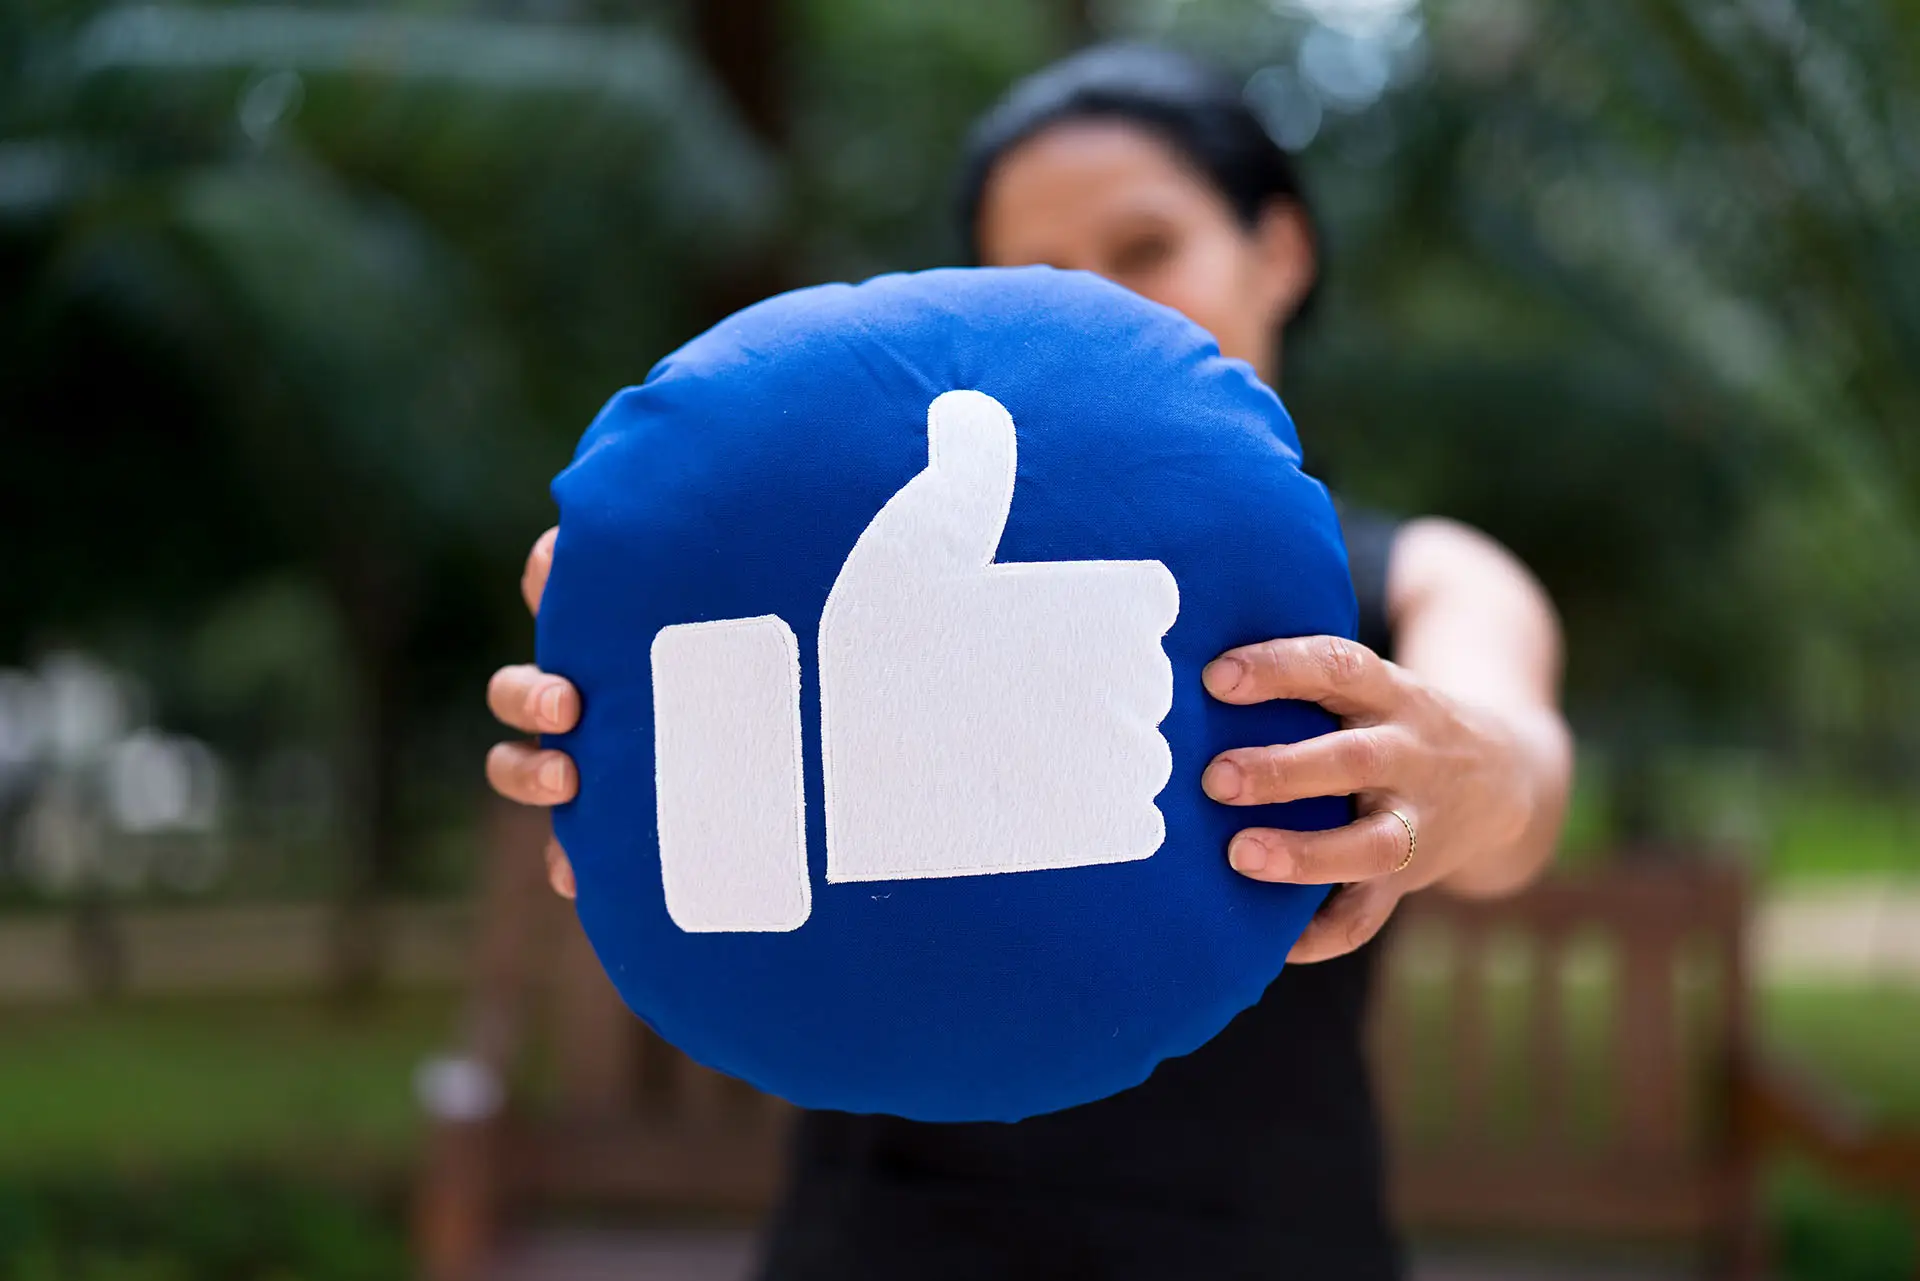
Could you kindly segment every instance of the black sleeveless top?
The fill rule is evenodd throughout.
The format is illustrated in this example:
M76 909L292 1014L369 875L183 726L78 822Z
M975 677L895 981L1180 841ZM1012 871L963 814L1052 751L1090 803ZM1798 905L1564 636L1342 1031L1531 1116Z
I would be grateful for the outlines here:
M802 1113L794 1136L786 1192L769 1229L763 1281L1103 1281L1108 1278L1393 1281L1402 1275L1398 1247L1384 1210L1379 1132L1361 1040L1375 948L1369 946L1326 963L1286 968L1258 1001L1195 1053L1163 1062L1145 1083L1110 1098L1015 1123L931 1124L884 1116L823 1112ZM1359 606L1361 641L1387 654L1385 581L1395 522L1357 509L1341 512Z

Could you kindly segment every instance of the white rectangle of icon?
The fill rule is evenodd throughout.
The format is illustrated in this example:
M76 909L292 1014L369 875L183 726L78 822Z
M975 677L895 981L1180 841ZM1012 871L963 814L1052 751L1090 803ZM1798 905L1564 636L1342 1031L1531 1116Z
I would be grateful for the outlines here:
M798 644L790 625L775 615L668 626L658 631L651 645L658 839L666 907L675 924L687 932L792 931L805 922L812 906L807 864Z

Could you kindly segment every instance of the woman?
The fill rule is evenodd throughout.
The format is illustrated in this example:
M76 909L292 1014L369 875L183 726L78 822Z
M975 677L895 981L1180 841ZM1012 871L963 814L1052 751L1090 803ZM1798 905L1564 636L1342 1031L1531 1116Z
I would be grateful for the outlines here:
M1103 1101L1013 1124L941 1125L821 1112L801 1118L787 1193L770 1232L770 1278L1248 1277L1383 1278L1399 1275L1398 1250L1382 1207L1379 1141L1361 1045L1374 938L1404 895L1423 889L1478 897L1511 893L1548 861L1560 828L1572 768L1569 736L1556 704L1561 640L1549 600L1522 565L1481 533L1439 519L1394 522L1348 509L1343 515L1361 617L1361 644L1325 637L1274 640L1221 654L1203 673L1208 693L1227 702L1310 699L1341 717L1342 730L1301 744L1230 749L1209 764L1201 783L1213 799L1233 806L1351 793L1359 818L1332 832L1243 829L1228 845L1232 867L1255 881L1341 884L1292 950L1291 963L1259 1001L1199 1052L1163 1064L1145 1084ZM1280 375L1281 333L1313 292L1316 241L1290 165L1230 85L1172 53L1137 47L1105 47L1078 54L1022 82L974 131L962 173L963 232L979 263L1089 269L1185 313L1273 385ZM565 731L579 714L573 687L528 666L496 673L488 697L499 719L523 731ZM494 747L487 772L497 791L528 804L558 804L573 795L577 777L565 755L513 742ZM522 588L536 609L551 558L552 532L536 544ZM555 891L572 894L571 870L555 846L548 863Z

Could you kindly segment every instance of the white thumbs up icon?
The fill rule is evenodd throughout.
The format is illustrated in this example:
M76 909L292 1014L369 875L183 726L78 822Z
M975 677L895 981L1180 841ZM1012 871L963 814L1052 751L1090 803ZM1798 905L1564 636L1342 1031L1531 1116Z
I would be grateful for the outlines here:
M1161 561L995 562L1016 485L1016 431L1006 408L983 392L954 390L928 408L929 465L883 505L856 542L831 589L818 626L828 882L875 881L1058 869L1145 859L1164 842L1164 820L1153 800L1171 776L1171 751L1156 727L1172 707L1172 672L1160 641L1179 614L1176 580ZM767 617L663 627L652 644L659 841L667 910L688 932L793 930L809 916L797 642L783 619Z

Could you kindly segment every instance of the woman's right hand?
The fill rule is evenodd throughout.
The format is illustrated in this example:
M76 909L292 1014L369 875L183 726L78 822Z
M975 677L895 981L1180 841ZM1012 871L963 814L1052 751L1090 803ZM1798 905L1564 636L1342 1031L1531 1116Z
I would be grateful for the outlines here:
M578 690L564 678L546 673L531 664L506 666L493 673L486 695L491 712L508 727L529 733L560 733L573 729L582 710ZM527 805L548 807L571 800L579 787L576 767L568 754L521 740L494 744L485 761L488 784L503 797ZM520 587L530 613L537 613L551 567L557 529L549 529L537 540L529 556ZM576 891L571 865L557 840L549 839L546 849L548 879L555 892L571 900Z

